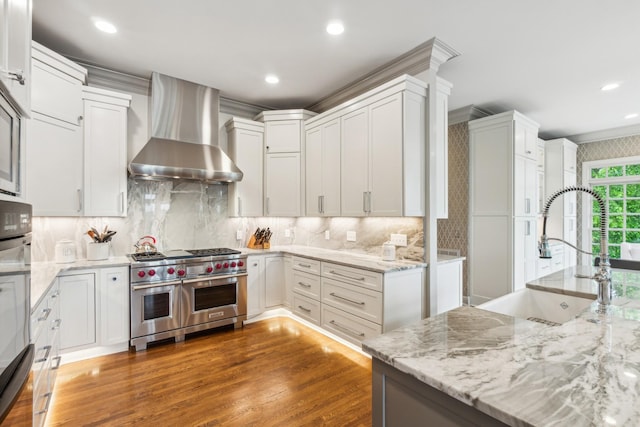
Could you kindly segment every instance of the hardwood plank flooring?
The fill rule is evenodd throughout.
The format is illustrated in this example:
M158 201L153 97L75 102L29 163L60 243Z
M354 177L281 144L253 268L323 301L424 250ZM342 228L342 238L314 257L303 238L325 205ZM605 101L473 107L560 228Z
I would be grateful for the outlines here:
M291 319L282 317L256 322L238 330L220 330L204 335L192 337L181 343L161 343L141 352L130 351L65 365L60 368L47 424L51 426L89 426L106 425L129 426L317 426L371 426L371 360L360 354Z

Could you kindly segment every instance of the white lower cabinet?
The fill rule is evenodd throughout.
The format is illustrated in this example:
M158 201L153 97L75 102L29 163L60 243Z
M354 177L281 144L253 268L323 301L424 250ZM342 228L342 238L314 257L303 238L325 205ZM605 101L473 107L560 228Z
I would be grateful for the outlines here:
M266 281L265 286L265 308L271 308L283 305L285 300L284 295L285 283L284 256L265 256L265 277Z
M127 350L129 341L129 267L112 267L92 270L84 270L64 273L59 276L60 290L60 306L62 323L60 343L65 363L86 358Z
M260 314L264 311L265 304L264 300L265 292L265 279L264 256L255 255L257 256L248 256L247 261L247 315L249 319Z
M293 313L310 322L317 325L321 325L321 282L320 271L321 261L298 256L293 256L292 261L293 276L292 289L294 303L292 309Z
M435 314L439 314L453 309L462 306L463 296L462 283L463 285L463 258L458 259L460 260L439 262L437 274L437 310Z
M59 332L61 324L59 304L59 293L58 280L56 280L32 312L31 321L31 331L35 354L32 369L33 405L33 426L38 427L44 425L53 392L57 372L61 358L59 354Z
M252 255L247 258L247 316L252 317L260 314L267 309L277 307L285 304L285 263L284 256L280 255Z

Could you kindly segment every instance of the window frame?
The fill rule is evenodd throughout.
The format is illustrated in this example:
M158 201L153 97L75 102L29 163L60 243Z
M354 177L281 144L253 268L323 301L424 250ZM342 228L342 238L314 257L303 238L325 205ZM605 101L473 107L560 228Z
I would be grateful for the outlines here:
M625 157L587 161L582 163L582 179L581 184L583 187L592 188L592 185L608 185L622 183L630 183L629 176L605 178L600 178L596 180L591 177L591 169L615 166L625 166L631 164L640 164L640 156ZM591 221L591 214L593 198L585 194L582 198L580 214L582 238L580 248L590 252L592 248L592 242L590 229ZM581 254L581 265L590 265L592 259L590 255ZM637 180L632 180L631 183L640 183L640 175L637 175Z

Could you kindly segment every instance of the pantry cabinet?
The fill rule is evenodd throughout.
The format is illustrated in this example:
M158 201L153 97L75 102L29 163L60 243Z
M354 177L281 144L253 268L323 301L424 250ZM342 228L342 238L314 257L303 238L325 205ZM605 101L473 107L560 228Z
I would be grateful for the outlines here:
M471 291L471 303L475 305L512 292L525 286L526 282L537 277L537 173L537 133L538 125L515 110L469 122L470 138L469 169L470 173L469 280Z
M420 216L424 214L425 202L424 185L426 87L423 83L408 76L402 76L356 99L341 118L341 216Z
M341 122L339 118L311 124L307 123L305 142L306 146L306 216L340 216L340 173L339 168L340 162Z
M85 69L33 41L33 65L32 118L27 125L27 197L33 206L34 216L126 216L127 184L126 157L127 143L127 110L131 100L130 95L84 86L87 73Z
M259 217L264 215L263 206L263 183L264 157L263 153L264 123L238 118L232 118L225 125L228 137L228 155L240 169L243 173L243 179L238 182L229 183L228 190L228 216L247 217Z
M16 106L22 116L29 117L30 113L31 66L32 10L32 0L0 0L0 85L9 96L9 101Z

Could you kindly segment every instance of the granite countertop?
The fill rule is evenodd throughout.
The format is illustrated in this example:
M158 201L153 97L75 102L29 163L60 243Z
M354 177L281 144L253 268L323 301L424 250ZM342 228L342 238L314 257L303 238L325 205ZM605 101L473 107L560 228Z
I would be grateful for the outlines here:
M416 324L390 332L364 342L363 349L374 357L467 404L507 424L517 426L545 426L640 425L640 307L639 303L640 271L614 270L614 288L619 294L608 314L597 314L595 302L576 318L559 326L549 326L472 307L463 307L423 320ZM592 267L573 267L533 282L531 287L575 295L586 295L595 299L595 286L587 279L574 279L575 271L586 273L592 271Z
M418 268L424 268L428 265L422 262L406 260L386 261L382 261L380 257L371 255L351 252L318 248L303 246L292 245L290 246L275 246L267 250L244 249L243 252L248 254L283 253L309 258L321 261L325 261L347 266L359 268L382 273Z

